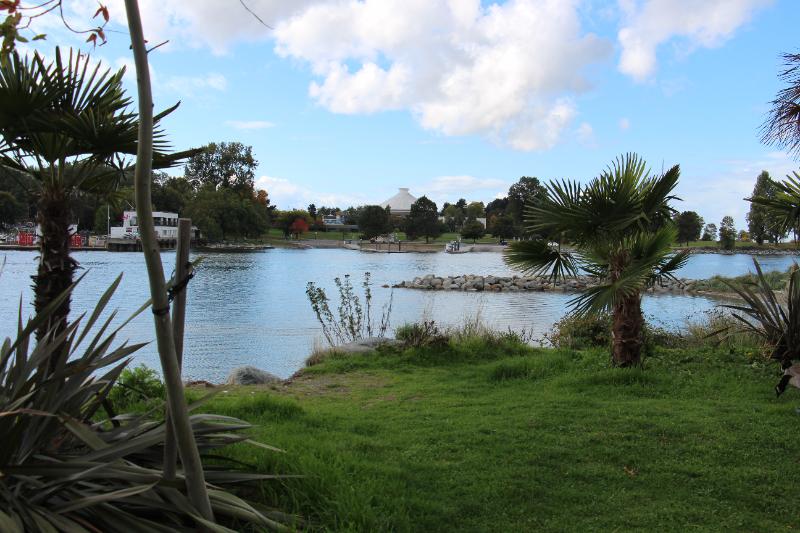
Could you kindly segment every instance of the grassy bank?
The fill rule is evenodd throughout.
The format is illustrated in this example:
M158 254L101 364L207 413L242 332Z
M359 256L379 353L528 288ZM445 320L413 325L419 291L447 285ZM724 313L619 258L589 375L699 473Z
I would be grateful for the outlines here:
M777 400L774 396L775 368L758 362L751 350L657 350L642 370L611 369L605 348L579 351L528 348L506 338L367 355L341 356L305 370L302 376L276 386L232 388L202 408L207 412L235 416L264 427L258 440L286 451L282 455L242 444L231 450L233 457L271 473L303 473L305 478L271 482L248 491L291 511L303 513L329 531L485 532L490 531L782 531L800 528L796 511L799 476L795 458L798 398L794 389Z

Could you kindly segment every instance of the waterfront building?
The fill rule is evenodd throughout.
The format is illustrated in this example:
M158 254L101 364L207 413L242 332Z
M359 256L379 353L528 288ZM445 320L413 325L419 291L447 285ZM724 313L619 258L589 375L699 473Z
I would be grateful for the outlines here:
M177 239L178 213L161 212L155 211L153 214L155 229L157 238L162 239ZM135 211L123 211L123 227L110 227L110 237L113 239L128 238L138 238L138 219Z

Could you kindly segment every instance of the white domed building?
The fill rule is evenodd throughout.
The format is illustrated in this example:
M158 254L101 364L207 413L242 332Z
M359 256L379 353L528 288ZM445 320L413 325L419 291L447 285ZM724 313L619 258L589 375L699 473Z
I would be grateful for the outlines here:
M399 188L399 192L394 196L378 205L384 209L388 206L390 206L392 216L408 216L410 213L410 209L412 204L417 201L417 198L411 195L408 188Z

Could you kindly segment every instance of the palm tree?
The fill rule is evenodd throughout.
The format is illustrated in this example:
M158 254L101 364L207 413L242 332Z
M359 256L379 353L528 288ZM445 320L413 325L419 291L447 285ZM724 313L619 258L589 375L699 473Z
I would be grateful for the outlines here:
M10 62L0 67L0 162L5 171L16 171L33 178L36 188L28 191L36 202L41 235L38 273L33 276L34 306L37 314L71 285L78 263L70 255L72 208L73 199L80 194L94 194L113 202L117 199L115 191L121 177L132 168L126 164L125 156L137 154L138 116L128 110L130 103L122 88L124 69L112 74L110 70L101 74L98 67L88 72L88 58L79 54L75 58L71 52L67 64L62 61L60 50L56 48L55 61L47 66L38 54L22 60L15 52ZM39 341L49 330L54 337L66 329L71 301L67 297L52 317L57 326L52 331L46 323L36 332ZM154 155L154 168L164 168L191 154L168 154L162 133L157 133L158 150ZM161 118L175 109L177 105L156 116ZM51 369L55 368L57 356L51 360Z
M687 261L688 249L674 254L670 251L676 241L677 229L670 221L674 211L667 202L678 199L671 194L678 181L680 171L677 165L659 177L650 177L644 161L634 154L616 160L600 176L584 186L574 182L551 182L539 202L526 210L531 235L543 229L548 231L550 241L570 242L571 249L553 248L544 240L516 242L505 251L505 262L535 276L548 272L552 278L585 272L603 281L595 286L585 289L569 303L578 315L595 315L610 311L612 315L613 365L624 367L641 365L641 343L640 336L644 323L641 301L645 289L667 278L674 278L672 273Z
M783 53L782 57L786 70L779 74L779 78L789 84L786 88L782 89L771 103L772 107L760 129L760 141L767 145L774 145L781 149L785 149L796 157L800 156L800 54Z

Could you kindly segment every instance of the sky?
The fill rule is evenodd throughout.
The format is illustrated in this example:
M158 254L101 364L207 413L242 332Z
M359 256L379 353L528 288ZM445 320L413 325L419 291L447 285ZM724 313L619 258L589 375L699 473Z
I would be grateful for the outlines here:
M795 22L800 19L800 2L791 0L516 0L494 3L471 0L225 0L139 0L148 46L164 43L149 54L156 112L181 102L181 106L161 123L176 150L235 140L251 147L259 163L255 182L279 209L377 204L406 187L413 196L427 196L439 204L464 200L488 202L505 194L520 177L588 182L624 153L635 152L645 159L654 174L680 164L677 210L695 210L708 224L732 215L738 229L746 228L747 201L761 170L780 180L800 167L787 153L759 143L758 131L781 84L781 52L798 53ZM55 15L33 20L34 33L47 33L47 39L19 47L51 57L55 46L79 48L107 68L127 68L125 87L136 100L135 76L123 0L108 0L107 44L95 48L84 42L87 34L72 34ZM76 31L97 26L96 0L65 1L64 18Z

